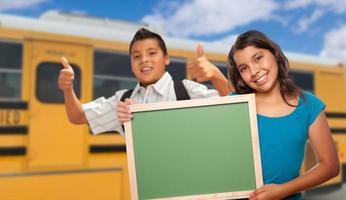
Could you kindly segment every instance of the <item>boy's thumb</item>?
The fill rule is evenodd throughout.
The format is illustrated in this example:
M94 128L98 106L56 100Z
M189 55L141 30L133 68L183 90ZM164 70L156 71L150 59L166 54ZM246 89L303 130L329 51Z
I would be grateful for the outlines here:
M68 69L71 68L72 68L69 63L65 57L61 57L61 63L63 64L64 68Z
M135 104L135 101L129 98L126 98L125 101L126 104L129 105Z
M197 52L197 56L200 57L204 56L204 47L202 43L199 43L197 46L196 50Z

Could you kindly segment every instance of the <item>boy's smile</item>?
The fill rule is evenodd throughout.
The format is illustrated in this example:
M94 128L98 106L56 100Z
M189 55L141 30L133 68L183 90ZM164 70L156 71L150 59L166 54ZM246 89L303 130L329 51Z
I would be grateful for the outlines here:
M132 71L138 80L141 84L141 85L145 87L156 82L161 78L165 71L166 65L170 64L169 63L169 59L168 55L164 55L164 54L160 47L158 40L154 38L149 38L147 39L139 40L134 43L131 49L131 63Z
M147 74L148 74L154 69L151 67L143 67L142 69L141 67L141 72Z

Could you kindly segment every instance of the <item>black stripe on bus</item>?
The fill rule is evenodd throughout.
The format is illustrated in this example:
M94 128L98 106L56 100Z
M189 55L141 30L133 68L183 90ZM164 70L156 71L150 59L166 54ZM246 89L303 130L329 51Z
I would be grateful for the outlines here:
M26 135L28 132L28 127L26 126L1 126L0 129L0 135L5 134L11 134L11 135L13 134L18 135L16 134L22 135Z
M19 101L0 101L0 108L13 109L26 109L28 108L28 104L27 102Z
M331 132L334 134L346 134L346 128L331 128Z
M0 147L0 156L21 156L26 154L26 148L24 147Z
M67 174L71 174L90 173L99 173L116 172L124 170L120 167L113 167L111 168L102 168L84 169L80 169L64 170L50 171L46 171L26 172L14 172L4 173L0 173L0 178L5 177L14 177L33 176L43 176L50 175Z
M346 113L342 113L332 112L326 112L326 117L329 118L346 118Z
M94 135L91 130L92 129L89 129L89 133L94 136L98 136L106 134L106 135L115 134L120 134L120 133L116 131L112 131L102 132L102 134L98 134Z
M124 145L91 145L89 148L89 152L92 153L111 153L122 152L126 152L126 146Z
M341 181L344 183L346 183L346 178L345 174L346 170L346 164L344 163L342 163L342 174L343 172L342 176L343 180Z

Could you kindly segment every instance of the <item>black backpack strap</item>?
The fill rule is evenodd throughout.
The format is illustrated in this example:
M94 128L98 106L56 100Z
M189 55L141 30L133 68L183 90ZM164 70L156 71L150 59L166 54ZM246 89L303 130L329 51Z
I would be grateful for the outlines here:
M134 89L130 89L128 90L121 96L120 101L124 102L126 98L130 98L132 94ZM124 125L122 125L122 128L125 133Z
M182 81L183 80L174 80L174 88L176 96L176 98L178 101L181 100L187 100L191 99ZM132 94L134 89L129 89L123 94L120 100L124 102L126 98L130 98Z
M183 80L174 80L174 88L176 96L176 98L178 101L183 100L187 100L191 99L182 81Z
M122 96L120 100L120 101L124 102L126 98L130 98L134 89L130 89L126 91Z

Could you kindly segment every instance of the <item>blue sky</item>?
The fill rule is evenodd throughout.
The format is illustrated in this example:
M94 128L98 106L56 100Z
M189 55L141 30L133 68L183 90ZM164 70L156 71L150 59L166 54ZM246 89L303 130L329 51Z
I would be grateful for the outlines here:
M346 0L173 0L169 1L161 0L129 0L125 1L105 0L92 1L87 0L0 0L0 12L3 13L34 17L38 17L46 11L51 9L64 11L81 13L94 16L138 22L145 22L160 28L168 35L207 41L227 43L232 43L237 35L250 29L256 29L264 32L275 41L286 51L318 55L337 59L346 64Z

